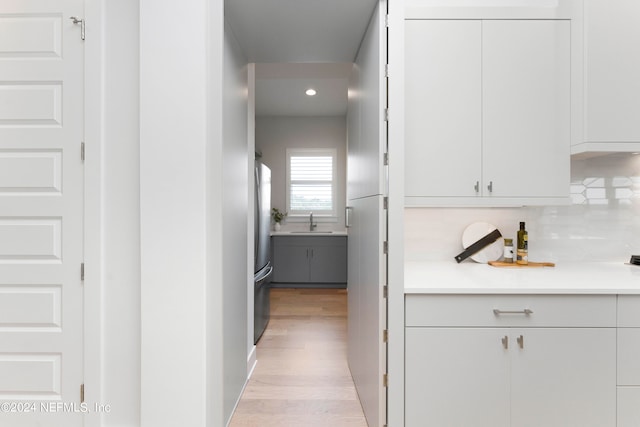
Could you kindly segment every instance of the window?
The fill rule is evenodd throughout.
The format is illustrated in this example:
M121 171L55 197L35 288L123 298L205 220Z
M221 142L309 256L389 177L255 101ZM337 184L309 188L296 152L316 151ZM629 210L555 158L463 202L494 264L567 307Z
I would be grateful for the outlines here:
M336 149L287 149L287 208L289 215L307 215L311 212L319 215L336 216L336 206L335 202L336 192Z

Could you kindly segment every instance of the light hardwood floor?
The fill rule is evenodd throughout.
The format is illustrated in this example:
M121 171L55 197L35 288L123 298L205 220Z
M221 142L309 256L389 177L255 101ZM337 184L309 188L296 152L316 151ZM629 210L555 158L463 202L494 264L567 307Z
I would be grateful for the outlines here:
M232 419L230 427L330 427L368 427L347 365L347 295L345 290L333 289L271 289L271 320L257 347L257 365Z

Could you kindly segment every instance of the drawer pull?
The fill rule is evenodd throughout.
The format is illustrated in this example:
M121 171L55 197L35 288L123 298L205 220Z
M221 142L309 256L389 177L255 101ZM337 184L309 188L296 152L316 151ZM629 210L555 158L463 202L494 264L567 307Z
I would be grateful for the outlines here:
M524 339L523 335L521 335L517 338L517 342L520 348L520 349L524 349Z
M498 316L504 314L523 314L528 316L529 315L533 314L533 311L527 308L523 310L511 311L505 310L493 309L493 311L494 315Z

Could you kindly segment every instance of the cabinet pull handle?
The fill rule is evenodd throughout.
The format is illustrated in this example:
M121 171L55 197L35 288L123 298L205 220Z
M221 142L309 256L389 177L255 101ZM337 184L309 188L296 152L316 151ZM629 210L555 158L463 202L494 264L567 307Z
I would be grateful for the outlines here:
M502 344L504 349L508 349L508 336L505 335L501 340Z
M498 316L504 314L523 314L528 316L529 315L533 314L533 311L527 308L523 309L525 310L521 310L511 311L507 310L493 309L493 311L494 315Z
M517 337L517 342L520 348L520 349L524 349L524 339L523 335L519 335L521 336Z
M488 186L487 187L488 191L491 192L493 191L493 183L494 182L490 181Z
M476 184L474 185L474 189L476 193L478 193L480 189L479 185L479 181L476 181Z
M347 206L346 208L345 206L345 226L346 228L350 228L352 225L352 213L353 207L351 207Z

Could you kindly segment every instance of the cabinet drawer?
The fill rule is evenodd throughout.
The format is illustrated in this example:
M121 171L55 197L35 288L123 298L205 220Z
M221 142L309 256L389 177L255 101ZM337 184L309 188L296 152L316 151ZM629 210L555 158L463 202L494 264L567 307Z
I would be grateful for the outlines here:
M640 328L618 328L617 345L617 385L629 385L640 386Z
M640 327L640 295L618 295L618 326L623 327Z
M617 393L617 427L636 427L640 426L640 387L619 387Z
M406 296L406 326L499 327L616 327L616 297L612 295L441 295L414 294Z

